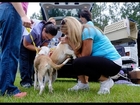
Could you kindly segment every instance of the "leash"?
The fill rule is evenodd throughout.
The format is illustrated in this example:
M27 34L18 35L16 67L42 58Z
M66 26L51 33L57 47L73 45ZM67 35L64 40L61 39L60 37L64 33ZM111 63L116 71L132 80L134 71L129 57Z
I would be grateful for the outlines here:
M32 41L35 48L37 55L38 53L38 51L34 41L32 36L30 32L30 28L26 28L29 33L30 33L30 37Z

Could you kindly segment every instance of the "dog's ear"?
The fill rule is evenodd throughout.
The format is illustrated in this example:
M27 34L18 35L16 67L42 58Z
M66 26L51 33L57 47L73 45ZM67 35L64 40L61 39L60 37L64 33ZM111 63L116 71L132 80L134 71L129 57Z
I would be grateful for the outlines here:
M51 56L53 52L51 51L49 51L48 56L50 57Z

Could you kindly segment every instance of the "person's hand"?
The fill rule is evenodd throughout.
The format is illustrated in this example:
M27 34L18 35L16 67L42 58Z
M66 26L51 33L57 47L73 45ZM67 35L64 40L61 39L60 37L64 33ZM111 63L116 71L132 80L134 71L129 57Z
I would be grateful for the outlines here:
M31 24L34 24L34 22L35 21L31 20Z
M52 47L54 48L50 48L49 55L48 53L49 57L50 57L55 49L57 47Z
M68 43L68 38L65 34L65 36L60 38L61 43Z
M21 17L23 24L26 28L32 28L33 21L31 20L25 15L26 16Z
M35 48L39 51L38 52L42 49L39 47Z

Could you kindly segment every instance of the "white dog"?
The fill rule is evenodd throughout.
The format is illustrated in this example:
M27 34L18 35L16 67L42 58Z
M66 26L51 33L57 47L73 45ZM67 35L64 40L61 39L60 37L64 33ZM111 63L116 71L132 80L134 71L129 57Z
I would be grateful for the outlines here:
M36 56L37 58L37 56L42 54L49 55L50 49L50 48L46 46L42 46L41 49Z
M54 72L58 70L67 63L70 59L71 58L67 58L62 64L58 65L54 63L48 55L49 53L49 49L47 48L42 47L40 51L35 58L34 63L34 68L35 72L34 79L35 77L34 85L34 89L37 89L37 80L38 78L40 93L39 91L39 95L41 95L45 87L47 81L49 84L48 83L49 92L53 93L52 92L53 88L52 87L52 83L55 81L56 77L57 76L53 75ZM44 83L43 81L44 78Z

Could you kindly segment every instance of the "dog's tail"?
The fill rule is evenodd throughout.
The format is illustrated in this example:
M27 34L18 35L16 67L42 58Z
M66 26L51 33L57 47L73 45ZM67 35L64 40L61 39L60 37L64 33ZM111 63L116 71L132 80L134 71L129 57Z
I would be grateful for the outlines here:
M58 70L64 66L71 58L67 58L62 64L55 64L52 60L51 66L56 70Z

